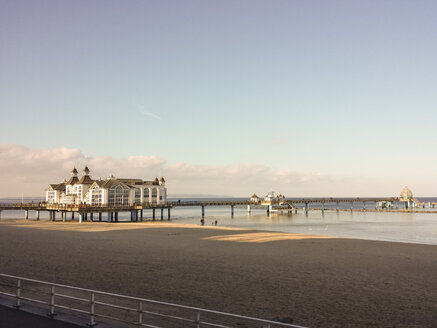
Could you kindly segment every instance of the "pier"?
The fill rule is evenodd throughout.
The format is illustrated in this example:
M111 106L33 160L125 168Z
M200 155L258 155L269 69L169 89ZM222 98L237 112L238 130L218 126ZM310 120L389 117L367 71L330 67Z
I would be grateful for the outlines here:
M143 221L144 215L144 211L151 211L153 221L159 218L164 221L165 209L167 212L167 219L170 220L170 214L171 204L152 204L148 203L144 204L126 205L83 205L85 204L75 205L55 204L33 203L17 203L13 204L0 204L0 219L1 217L1 212L5 210L20 210L24 211L24 219L29 220L29 211L35 211L35 219L37 222L40 218L40 214L43 210L48 212L50 221L56 221L59 215L61 220L64 222L68 220L74 221L76 218L80 224L85 221L98 222L118 222L118 217L120 212L130 212L130 217L132 222Z
M373 210L389 209L394 207L394 203L401 202L400 198L394 197L390 198L290 198L273 201L269 203L263 202L256 202L248 200L230 200L216 201L212 200L204 201L168 201L164 204L154 204L148 203L128 205L92 205L84 204L74 205L58 204L36 203L26 203L0 204L0 219L2 211L9 210L19 210L24 211L24 220L30 220L29 212L34 210L35 214L34 219L38 221L42 211L48 212L50 221L55 221L60 220L65 221L76 220L80 223L85 221L98 222L118 222L119 213L124 212L130 213L130 218L132 222L143 221L145 211L149 212L153 221L158 219L162 220L171 218L171 209L178 207L199 207L201 217L205 217L207 207L229 207L231 216L233 216L236 208L247 208L248 213L255 209L264 211L268 214L277 213L297 213L298 209L303 211L306 215L311 210L334 210L338 211L353 210ZM434 208L437 203L420 203L421 207L426 206ZM405 201L405 209L411 207L409 203Z

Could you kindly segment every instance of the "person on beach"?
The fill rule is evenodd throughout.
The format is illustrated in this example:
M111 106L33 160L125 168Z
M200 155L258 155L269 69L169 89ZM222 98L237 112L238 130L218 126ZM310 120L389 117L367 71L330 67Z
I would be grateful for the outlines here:
M217 226L218 221L216 219L215 222L215 226Z
M200 221L201 225L203 226L205 224L205 220L202 218Z

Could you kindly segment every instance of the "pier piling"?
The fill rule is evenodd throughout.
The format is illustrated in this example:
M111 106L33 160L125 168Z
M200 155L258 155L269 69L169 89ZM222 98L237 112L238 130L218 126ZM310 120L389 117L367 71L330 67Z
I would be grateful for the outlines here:
M170 220L170 208L168 208L168 220Z
M25 210L25 220L28 220L28 210Z
M152 211L152 218L154 222L155 220L155 208L153 208Z
M83 217L83 213L79 213L79 223L82 223L84 218Z
M39 221L40 211L38 210L36 210L36 220ZM1 214L1 210L0 212Z
M205 207L203 204L201 207L202 215L202 219L205 215Z

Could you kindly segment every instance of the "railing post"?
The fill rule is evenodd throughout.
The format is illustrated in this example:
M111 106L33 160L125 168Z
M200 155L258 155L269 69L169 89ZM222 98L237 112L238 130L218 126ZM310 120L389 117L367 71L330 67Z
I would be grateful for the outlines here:
M196 321L195 320L196 326L196 328L200 328L200 312L197 312Z
M141 301L139 301L138 310L138 327L142 327L143 321L143 302Z
M55 316L55 286L53 286L51 287L50 298L50 311L48 315L48 316L52 317Z
M95 293L92 292L91 294L90 301L90 321L88 325L90 327L96 326L95 325Z
M16 301L16 304L15 306L18 310L21 305L21 281L19 278L17 281Z

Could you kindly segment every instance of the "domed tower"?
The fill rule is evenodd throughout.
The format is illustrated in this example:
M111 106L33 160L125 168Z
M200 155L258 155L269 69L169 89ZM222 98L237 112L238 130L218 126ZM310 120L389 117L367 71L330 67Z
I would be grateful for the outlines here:
M411 190L406 186L405 185L400 194L400 200L403 201L408 201L412 199L413 198L413 194Z

